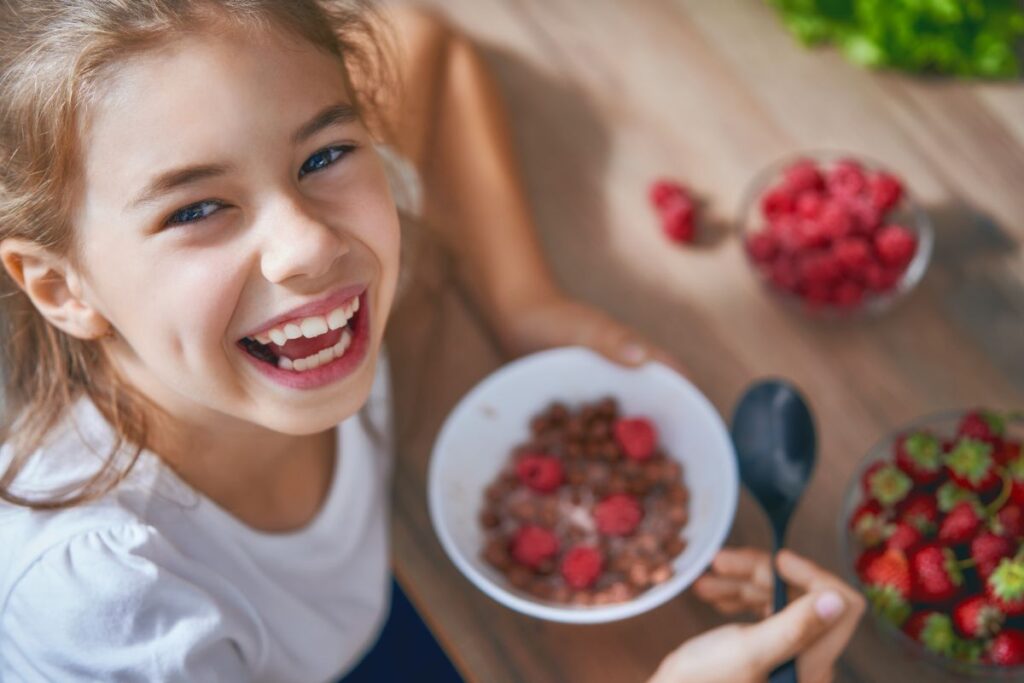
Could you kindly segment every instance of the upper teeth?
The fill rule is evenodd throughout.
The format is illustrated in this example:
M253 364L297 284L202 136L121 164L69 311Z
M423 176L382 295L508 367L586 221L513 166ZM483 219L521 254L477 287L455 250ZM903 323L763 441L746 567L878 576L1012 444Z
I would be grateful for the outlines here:
M280 346L285 344L289 339L295 339L300 337L313 338L345 326L349 320L359 309L359 297L355 297L348 302L334 309L324 316L312 316L282 324L255 336L256 341L265 345L272 342Z

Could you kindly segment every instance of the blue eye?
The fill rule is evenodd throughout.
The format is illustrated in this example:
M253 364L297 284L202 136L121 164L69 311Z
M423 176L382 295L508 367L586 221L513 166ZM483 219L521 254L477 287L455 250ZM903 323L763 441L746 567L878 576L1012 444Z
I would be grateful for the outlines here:
M354 145L343 145L339 146L334 146L323 149L313 154L304 162L299 171L300 178L309 173L320 170L329 166L355 149Z
M202 220L215 213L224 206L221 202L213 200L207 200L187 206L181 209L170 216L165 223L168 225L179 225L197 222Z

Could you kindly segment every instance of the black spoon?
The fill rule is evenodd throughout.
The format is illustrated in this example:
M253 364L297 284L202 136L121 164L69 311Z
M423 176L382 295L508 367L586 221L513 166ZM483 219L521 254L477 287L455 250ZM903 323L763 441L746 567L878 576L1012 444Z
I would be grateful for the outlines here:
M816 436L813 418L805 401L797 389L787 382L779 380L764 380L750 387L741 398L734 412L731 430L743 483L760 504L770 520L774 535L774 553L782 549L788 523L811 476L816 458ZM771 683L797 683L795 660L790 660L773 671L770 678ZM776 571L774 586L774 612L780 611L787 603L786 586Z

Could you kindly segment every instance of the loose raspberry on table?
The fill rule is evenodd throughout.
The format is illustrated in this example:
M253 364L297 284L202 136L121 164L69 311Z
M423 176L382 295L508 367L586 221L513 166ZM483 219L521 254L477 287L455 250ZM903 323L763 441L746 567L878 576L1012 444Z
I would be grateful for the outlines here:
M599 531L604 534L615 536L626 536L632 533L642 521L644 514L643 508L639 501L632 495L622 493L620 494L613 494L600 501L593 509L592 513Z

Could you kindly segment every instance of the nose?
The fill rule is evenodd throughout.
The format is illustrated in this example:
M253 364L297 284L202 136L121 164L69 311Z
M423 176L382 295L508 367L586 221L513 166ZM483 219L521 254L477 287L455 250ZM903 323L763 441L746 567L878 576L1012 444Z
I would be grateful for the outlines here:
M261 266L262 273L269 281L279 284L296 277L315 278L327 274L337 260L349 252L352 245L343 230L333 228L317 216L301 197L283 197L265 219Z

